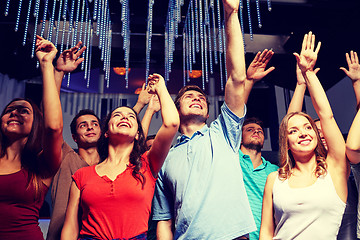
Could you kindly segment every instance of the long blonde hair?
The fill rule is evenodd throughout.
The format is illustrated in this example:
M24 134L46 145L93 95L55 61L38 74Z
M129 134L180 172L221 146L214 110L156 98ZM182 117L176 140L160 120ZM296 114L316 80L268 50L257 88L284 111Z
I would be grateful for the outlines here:
M279 173L279 177L282 181L290 177L292 168L295 166L295 161L291 152L289 148L288 141L288 123L290 118L296 115L304 116L309 122L314 130L316 134L317 140L317 145L314 151L316 156L317 168L316 166L315 173L316 177L318 177L327 174L327 164L325 160L327 155L327 152L320 138L320 136L314 121L309 115L302 112L293 112L286 115L283 119L280 125L279 130L279 149L280 147L279 155L280 153L279 162L280 166L278 171Z

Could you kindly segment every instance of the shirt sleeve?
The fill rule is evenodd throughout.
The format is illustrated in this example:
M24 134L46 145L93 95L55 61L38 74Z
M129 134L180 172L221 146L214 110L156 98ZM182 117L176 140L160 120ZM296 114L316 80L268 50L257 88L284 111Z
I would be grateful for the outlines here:
M247 108L246 110L246 105L244 105L244 116L240 117L238 116L229 109L225 102L224 102L221 108L221 113L217 120L215 121L220 121L221 126L226 140L234 152L238 152L240 148L242 133L242 127L246 114Z
M164 174L163 170L161 170L158 175L158 177L156 183L154 196L153 201L153 220L168 220L173 218L172 213L173 206L172 208L172 206L173 200L171 192L164 181Z
M77 187L81 190L82 182L83 171L81 169L77 170L72 176L72 180L73 179Z

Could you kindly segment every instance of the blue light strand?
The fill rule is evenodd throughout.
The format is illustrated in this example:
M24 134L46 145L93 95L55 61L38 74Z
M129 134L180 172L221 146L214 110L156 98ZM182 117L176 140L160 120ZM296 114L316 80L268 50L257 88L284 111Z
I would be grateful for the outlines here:
M35 49L36 43L37 28L38 22L38 15L40 14L37 14L35 18L34 29L34 34L32 47L31 58L35 57L34 56Z
M36 0L35 6L34 9L34 14L33 12L34 17L37 17L39 13L40 4L40 0Z
M200 50L199 41L200 43L199 30L199 23L198 6L198 0L192 0L195 1L195 24L196 24L195 28L196 36L195 34L196 38L196 52L199 52Z
M250 5L250 0L247 0L247 11L248 15L249 27L250 35L250 39L253 40L252 24L251 18Z
M55 43L57 46L58 41L58 37L60 28L61 15L62 1L63 0L60 0L59 8L58 17L56 29L56 32ZM63 32L62 35L64 34ZM55 1L57 0L53 0Z
M97 18L98 4L98 0L95 0L94 3L93 18L93 20L96 20Z
M214 49L214 60L215 64L218 64L218 60L217 47L217 43L216 26L216 22L214 8L215 8L214 1L215 0L211 0L213 1L213 6L211 7L212 19L212 23L213 33L212 31L213 37L212 35L213 39Z
M19 0L19 4L17 16L16 21L15 28L15 32L19 31L18 30L20 18L22 7L22 0Z
M98 5L97 13L97 17L96 22L97 20L96 29L96 35L99 36L100 32L101 24L101 20L102 12L103 8L100 6L103 6L103 1L104 0L99 0ZM99 2L101 1L101 3Z
M8 16L9 12L10 0L7 0L6 7L4 13L5 16Z
M28 29L29 21L31 10L31 8L32 0L29 0L29 4L28 8L26 21L25 25L24 34L22 45L25 46L27 37L27 33Z
M87 70L89 65L89 61L90 47L91 49L90 42L92 30L91 27L91 22L90 19L87 25L87 34L86 47L87 45L85 60L86 63L84 67L85 68L84 71L84 79L87 79L87 75L88 71Z
M224 46L223 44L224 53L224 57L225 73L225 78L227 82L228 77L226 65L226 32L224 23L223 22L222 31L224 41L223 42Z
M188 33L187 43L188 57L188 62L189 66L188 69L191 73L192 71L192 66L193 62L192 58L194 46L192 44L194 43L192 42L193 38L191 29L190 20L190 14L188 14L188 18L186 20L187 26L186 26Z
M208 33L208 37L209 43L208 42L209 49L208 47L209 51L209 61L210 73L213 74L213 67L212 52L213 48L212 50L212 45L211 32L210 25L207 26Z
M67 87L69 87L71 78L71 74L70 71L67 75Z
M203 24L204 39L203 43L204 41L204 65L205 63L204 69L205 71L203 73L205 80L205 81L207 84L209 80L208 77L208 56L207 52L208 54L207 39L206 26L207 25Z
M72 1L71 8L70 18L69 21L69 25L67 38L66 49L68 49L70 44L70 38L71 34L75 34L73 32L73 23L74 15L75 5L75 1Z
M45 4L43 14L43 20L41 24L42 24L42 26L40 36L44 36L44 34L46 23L48 8L48 1L50 0L45 0Z
M153 8L154 0L149 0L148 3L148 14L147 21L146 40L146 67L145 82L147 86L148 75L149 77L150 65L150 57L151 49L152 31L153 13Z
M50 20L50 23L48 28L48 32L47 39L50 41L52 41L52 35L54 27L55 14L56 6L56 2L58 1L54 0L53 0L53 4L52 13ZM55 47L57 44L57 42L55 42Z
M66 18L67 13L66 15L67 10L67 6L68 8L67 4L68 0L64 0L63 12L62 17L63 19L67 19Z
M218 39L219 52L222 53L223 51L222 47L223 45L222 40L223 42L221 31L220 33L221 25L221 19L220 8L220 4L219 0L217 0L217 21L218 31L217 35L219 40ZM219 58L220 60L220 55Z
M268 10L269 11L271 11L272 10L271 1L272 0L267 0Z
M190 0L191 19L191 29L192 33L191 35L191 39L192 45L191 43L192 60L192 64L194 64L196 63L196 59L195 54L196 54L195 49L195 28L194 24L195 20L194 10L194 6L193 1L195 0Z
M89 51L88 66L87 83L87 88L89 88L90 81L91 67L92 51L93 35L93 30L91 27L90 34L90 43L88 47L89 47Z
M82 41L83 40L82 36L83 38L83 27L85 26L82 26L86 23L84 22L85 6L85 0L83 0L82 5L81 15L80 24L79 37L79 41Z
M187 85L186 84L185 81L188 69L187 71L186 67L187 63L186 62L186 49L187 51L186 42L186 31L184 28L183 37L183 42L182 40L183 46L183 86Z
M72 39L72 46L75 46L77 42L78 29L80 14L81 1L83 0L78 0L77 3L77 9L76 13L75 24L74 33L72 37L73 41ZM75 4L75 1L74 2Z
M63 20L63 24L62 37L61 41L60 52L63 52L64 41L65 37L66 29L66 14L65 17ZM68 34L70 34L69 32Z
M240 0L239 12L240 18L241 32L242 30L243 40L244 51L246 54L246 46L244 34L244 28L243 13L243 4L242 0Z
M256 0L256 8L257 12L258 26L260 29L262 26L261 20L260 9L260 0Z

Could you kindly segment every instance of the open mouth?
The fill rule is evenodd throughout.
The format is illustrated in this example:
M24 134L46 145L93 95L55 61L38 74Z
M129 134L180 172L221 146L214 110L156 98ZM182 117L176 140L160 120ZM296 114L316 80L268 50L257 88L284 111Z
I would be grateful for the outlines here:
M303 140L298 143L301 145L308 145L312 142L311 141L310 139L305 139L307 140Z
M202 106L200 104L194 103L196 104L192 104L191 103L190 108L195 108L202 109Z
M9 125L21 125L22 123L18 121L14 120L11 120L6 123Z
M116 126L119 127L129 127L130 129L131 125L129 123L125 122L121 122Z

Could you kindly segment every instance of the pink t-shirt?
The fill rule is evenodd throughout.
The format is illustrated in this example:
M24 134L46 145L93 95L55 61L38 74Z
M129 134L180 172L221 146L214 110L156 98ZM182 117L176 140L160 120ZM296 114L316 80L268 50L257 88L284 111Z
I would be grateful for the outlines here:
M80 233L81 236L90 236L103 239L130 238L147 231L148 227L148 222L155 185L156 180L153 176L150 169L147 157L147 152L142 155L143 161L143 166L141 172L147 178L143 190L141 182L135 179L132 175L132 168L128 167L125 171L118 175L114 182L105 176L100 177L96 172L95 166L82 168L75 172L73 178L80 191L80 204L83 210L82 219L82 227Z

